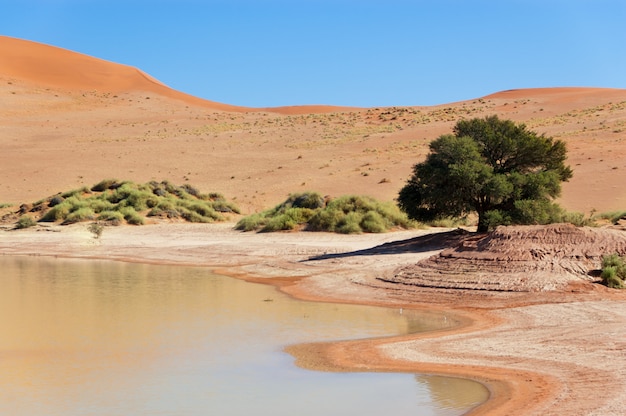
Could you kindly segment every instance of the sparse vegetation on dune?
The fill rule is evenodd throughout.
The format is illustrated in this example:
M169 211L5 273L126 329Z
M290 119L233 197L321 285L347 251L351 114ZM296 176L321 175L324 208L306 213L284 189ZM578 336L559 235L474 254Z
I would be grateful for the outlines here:
M126 224L139 225L145 223L145 217L156 217L172 219L180 219L191 222L206 222L223 221L227 219L224 214L233 213L238 214L240 209L217 193L203 194L190 185L177 186L167 181L158 182L154 181L144 184L138 184L128 181L119 181L115 179L106 179L89 188L86 187L57 194L31 204L23 204L20 208L21 216L17 224L17 228L25 228L38 222L59 222L69 224L86 221L96 221L112 225Z
M292 193L286 201L268 210L245 217L236 224L236 229L246 231L259 231L264 232L302 229L309 231L324 231L348 234L359 233L379 233L388 231L395 228L414 228L417 224L410 220L392 202L381 202L367 196L344 196L330 200L315 192Z

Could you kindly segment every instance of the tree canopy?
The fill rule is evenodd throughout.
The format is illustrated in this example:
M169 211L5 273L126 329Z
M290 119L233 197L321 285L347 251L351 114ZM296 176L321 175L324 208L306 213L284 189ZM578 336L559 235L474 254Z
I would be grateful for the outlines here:
M516 223L547 223L559 207L551 201L560 195L562 181L566 181L572 177L572 170L566 164L566 143L528 130L524 124L517 124L510 120L502 120L495 116L458 121L453 130L453 134L442 135L429 144L430 151L425 161L414 165L413 174L399 193L398 204L411 218L421 221L428 221L443 217L460 216L474 212L478 213L478 232L484 232L494 225Z

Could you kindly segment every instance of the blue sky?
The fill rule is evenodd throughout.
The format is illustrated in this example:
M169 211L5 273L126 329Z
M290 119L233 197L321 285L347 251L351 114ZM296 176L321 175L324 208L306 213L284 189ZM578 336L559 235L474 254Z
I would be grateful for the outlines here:
M517 88L564 86L584 86L626 88L626 0L379 0L12 0L0 0L0 34L50 44L108 60L138 67L171 87L209 100L252 107L311 104L327 104L366 107L438 104L476 98L498 91Z

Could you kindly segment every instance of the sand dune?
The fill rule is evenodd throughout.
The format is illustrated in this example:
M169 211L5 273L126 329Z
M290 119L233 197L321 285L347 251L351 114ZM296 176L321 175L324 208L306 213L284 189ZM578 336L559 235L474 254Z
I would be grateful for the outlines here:
M403 107L360 109L326 106L294 106L278 108L254 109L212 102L175 91L137 69L51 46L0 36L0 113L2 117L0 202L30 202L53 193L95 183L106 177L143 181L164 179L190 183L206 191L220 192L237 201L244 213L260 210L280 202L291 192L311 190L334 196L347 193L368 194L381 199L393 200L410 174L412 165L424 159L429 141L450 131L457 119L495 114L523 122L536 131L567 141L574 178L565 184L561 202L567 209L584 212L617 210L626 207L626 188L622 187L626 169L626 90L589 88L550 88L506 91L471 100L431 107Z
M353 109L324 106L298 106L275 109L252 109L213 103L172 90L137 69L26 41L0 36L0 202L31 202L52 194L114 177L144 182L151 179L193 183L205 192L218 191L239 204L244 213L266 208L283 200L291 191L314 190L331 195L368 194L381 199L393 199L411 173L411 166L425 157L429 142L452 128L457 119L495 115L526 123L533 130L567 141L574 178L565 185L561 202L567 209L587 212L626 209L626 90L587 88L560 88L513 90L442 106ZM149 227L111 227L97 242L81 224L68 227L54 226L43 233L38 228L19 232L7 231L0 242L4 254L37 254L226 266L225 272L259 281L273 281L289 293L306 298L410 307L438 308L464 319L468 325L446 333L406 338L402 344L380 339L330 345L325 351L297 355L312 367L425 372L471 376L488 384L494 397L475 414L622 414L624 394L614 394L613 387L622 385L625 376L619 351L624 339L624 293L587 283L570 291L524 292L437 289L414 280L415 263L443 248L416 230L383 235L340 236L324 233L249 234L232 231L232 224L162 224ZM597 240L582 237L573 249L557 251L569 271L598 247ZM509 246L496 239L480 240L505 251L484 253L477 241L475 255L489 261L510 261L509 252L520 251L519 245ZM447 250L438 258L468 259L468 251ZM386 250L415 243L415 238L428 242L421 250ZM485 289L450 273L448 282ZM402 285L376 278L394 273ZM530 266L521 260L514 265L527 274Z

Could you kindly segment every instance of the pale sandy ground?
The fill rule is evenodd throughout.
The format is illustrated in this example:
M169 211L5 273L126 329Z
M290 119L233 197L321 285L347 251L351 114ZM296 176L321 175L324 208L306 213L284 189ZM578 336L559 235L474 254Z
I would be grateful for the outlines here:
M420 308L442 311L461 324L451 331L397 338L289 347L300 365L315 369L365 371L403 371L458 375L473 378L486 384L492 393L491 400L471 414L570 415L621 415L626 407L626 394L622 387L626 381L626 293L602 288L553 293L499 293L409 289L381 282L375 279L399 266L414 263L438 251L392 253L384 250L377 254L367 250L388 242L404 240L433 231L408 231L370 235L343 235L307 232L260 234L235 232L230 224L155 224L138 227L106 227L100 239L95 239L85 225L37 227L31 230L0 230L0 253L110 259L143 262L203 265L232 276L274 284L294 296L306 299L382 305L398 308ZM309 259L322 254L327 257L316 260Z
M626 210L626 90L587 88L559 88L516 90L441 106L361 109L315 106L251 109L207 101L171 90L140 70L50 47L0 36L0 204L33 202L56 193L96 183L108 177L141 182L168 180L178 184L189 183L206 192L219 192L236 202L245 214L265 209L283 201L290 192L313 190L326 195L365 194L392 201L411 173L411 167L426 156L429 142L450 130L458 119L493 115L525 123L533 130L566 141L574 179L565 184L560 202L567 209L587 213ZM397 343L376 340L326 346L309 346L294 350L303 365L319 368L357 368L463 374L485 382L494 394L489 404L478 411L487 414L625 414L626 312L624 294L605 290L509 295L480 292L452 292L399 288L375 280L376 275L427 256L430 252L345 256L301 263L310 256L367 249L390 240L412 237L415 232L360 236L296 233L264 235L234 233L228 225L171 225L107 228L101 240L94 240L83 225L0 232L0 252L118 259L135 261L201 264L249 278L268 279L296 297L435 309L451 312L467 325L457 331L407 339Z

